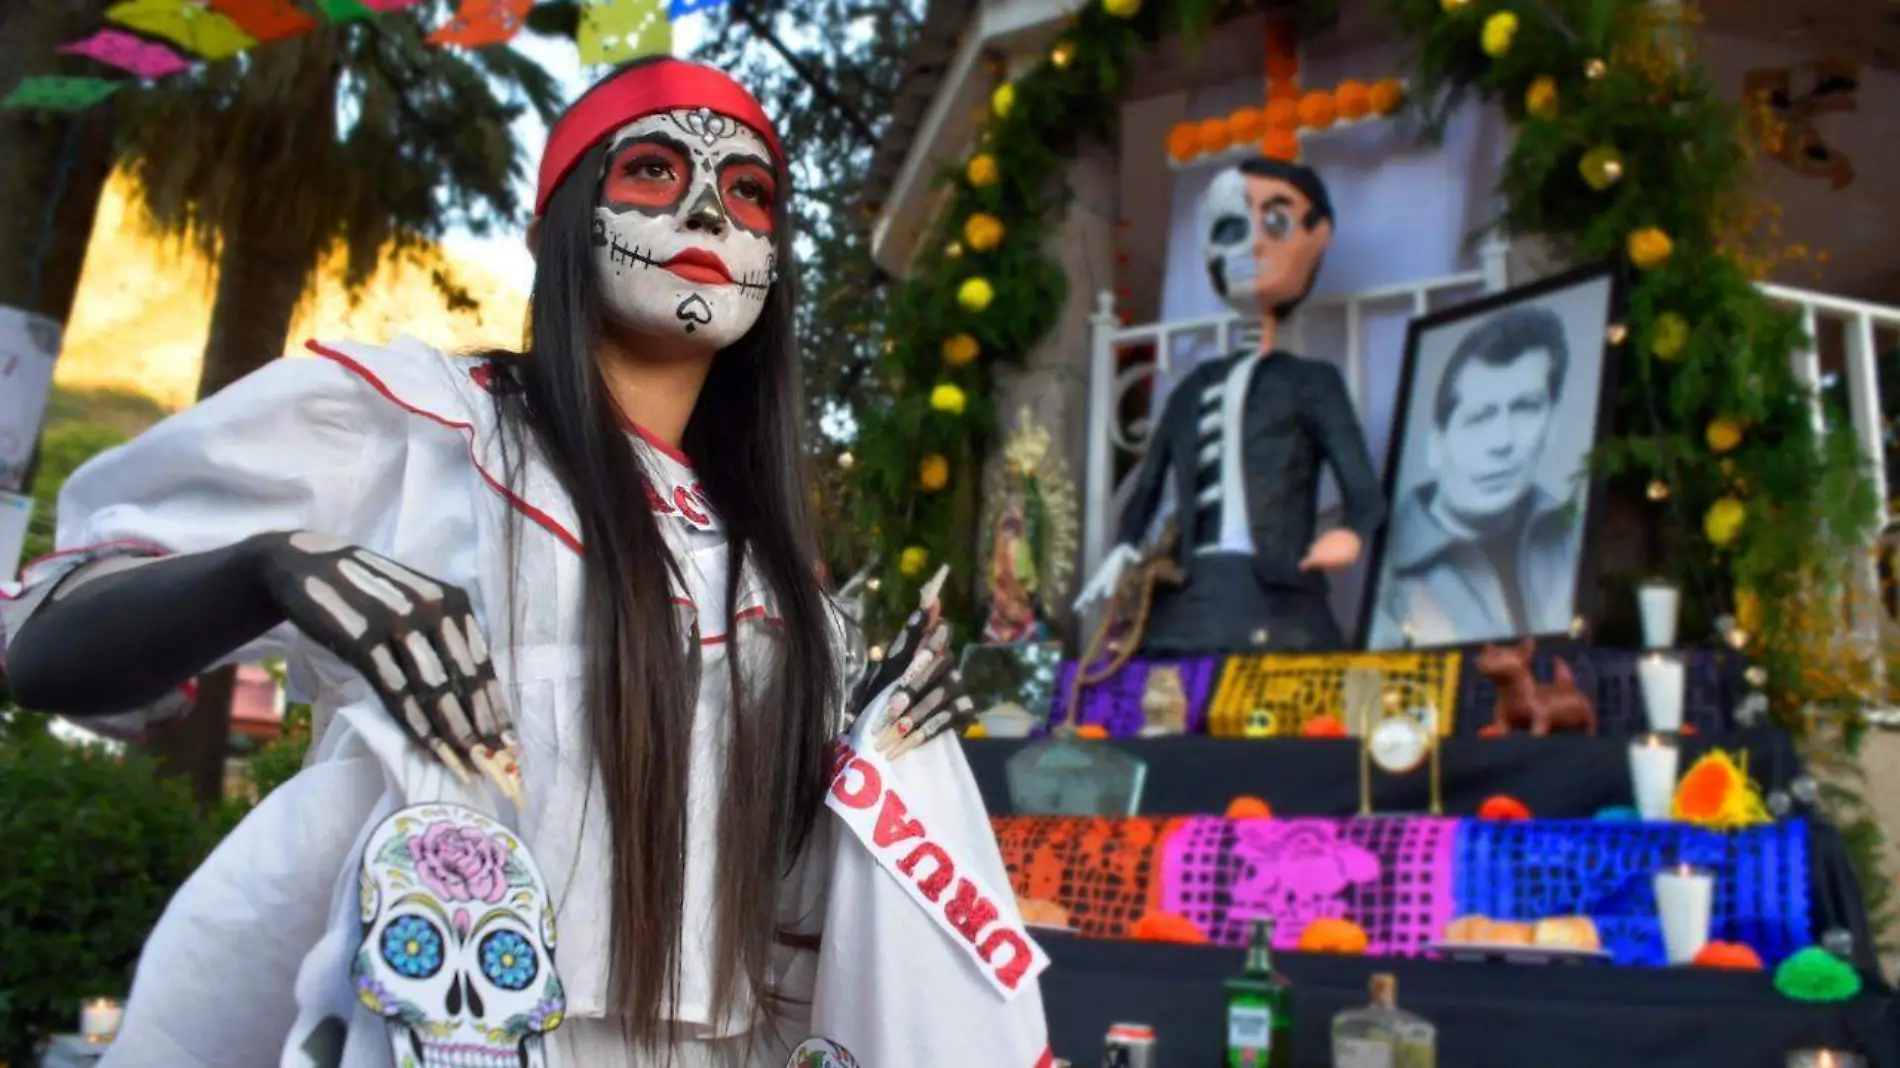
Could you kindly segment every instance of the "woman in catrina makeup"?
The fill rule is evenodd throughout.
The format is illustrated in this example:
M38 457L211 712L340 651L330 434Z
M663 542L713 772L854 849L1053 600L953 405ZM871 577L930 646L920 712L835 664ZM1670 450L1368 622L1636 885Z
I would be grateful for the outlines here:
M550 132L528 238L537 258L525 351L450 357L406 337L385 346L311 343L315 358L279 360L76 472L59 501L61 552L30 567L5 616L10 683L22 704L118 728L199 671L277 648L316 707L320 733L306 770L265 800L176 895L147 945L108 1068L533 1064L590 1068L858 1063L865 1068L1035 1068L1050 1062L1035 975L1047 961L1023 933L970 771L954 741L919 745L966 715L935 610L921 610L885 658L847 688L846 626L813 570L786 161L772 126L751 94L718 70L667 58L620 69L580 98Z

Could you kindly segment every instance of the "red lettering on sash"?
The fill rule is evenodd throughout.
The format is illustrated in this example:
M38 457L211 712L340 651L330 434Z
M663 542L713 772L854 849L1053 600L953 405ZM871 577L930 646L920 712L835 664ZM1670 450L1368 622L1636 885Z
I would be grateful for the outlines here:
M853 756L834 780L832 786L832 793L839 801L852 808L866 809L876 802L883 789L880 775L875 767L865 760ZM860 781L855 789L847 785L851 772L857 773Z
M998 981L1007 989L1015 991L1033 962L1033 955L1026 940L1009 926L1000 926L987 937L978 948L979 957L986 963L991 964ZM995 966L992 959L1000 948L1009 950L1008 962L1000 966Z
M940 847L926 840L898 862L897 867L902 874L913 879L924 897L934 904L938 902L956 874L954 865L947 853ZM927 878L917 877L916 868L925 858L934 861L936 867Z
M649 480L642 478L642 485L651 510L661 514L669 515L674 514L674 509L658 492Z
M829 782L835 783L844 770L849 761L856 758L857 754L853 748L841 742L833 743L831 754L831 764L827 778Z
M925 830L920 821L909 819L907 806L900 796L894 790L887 791L874 828L873 839L878 848L887 848L906 839L924 836Z
M984 927L998 919L999 915L996 905L978 892L975 886L967 879L959 879L956 891L951 900L944 905L944 914L951 927L972 944L976 943L977 937Z

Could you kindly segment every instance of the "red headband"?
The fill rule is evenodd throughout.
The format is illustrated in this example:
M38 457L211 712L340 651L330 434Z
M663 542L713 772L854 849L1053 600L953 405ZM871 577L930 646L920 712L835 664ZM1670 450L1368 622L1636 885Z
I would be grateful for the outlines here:
M543 214L554 191L583 156L616 129L647 115L683 108L705 108L738 120L758 133L768 143L775 161L782 164L783 153L776 135L760 104L748 91L724 73L703 65L669 58L627 70L586 93L554 124L541 162L535 204L536 216Z

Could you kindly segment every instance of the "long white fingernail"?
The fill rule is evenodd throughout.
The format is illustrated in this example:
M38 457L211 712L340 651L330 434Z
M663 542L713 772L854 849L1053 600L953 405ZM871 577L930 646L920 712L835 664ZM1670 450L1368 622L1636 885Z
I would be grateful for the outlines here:
M472 784L472 776L466 765L453 749L441 740L431 738L427 746L443 765L454 774L463 785Z

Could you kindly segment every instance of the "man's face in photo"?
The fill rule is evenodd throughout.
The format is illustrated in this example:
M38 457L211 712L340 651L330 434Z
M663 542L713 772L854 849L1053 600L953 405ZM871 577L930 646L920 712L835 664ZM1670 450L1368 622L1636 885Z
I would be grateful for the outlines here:
M1554 359L1548 348L1526 349L1507 364L1494 365L1473 359L1458 370L1452 389L1456 403L1434 436L1433 449L1440 503L1456 517L1475 524L1501 516L1517 505L1533 486L1555 409L1549 385Z

